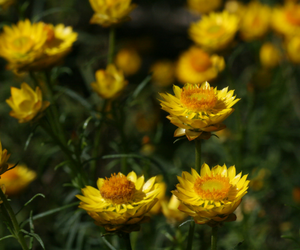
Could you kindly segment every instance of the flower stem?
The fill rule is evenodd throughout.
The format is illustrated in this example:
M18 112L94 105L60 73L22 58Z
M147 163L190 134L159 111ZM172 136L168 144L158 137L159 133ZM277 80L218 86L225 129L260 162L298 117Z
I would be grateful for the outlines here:
M193 219L190 223L190 226L188 236L188 242L186 250L191 250L192 248L194 233L195 223Z
M201 165L201 141L200 139L196 139L195 142L195 170L199 173L200 173Z
M211 250L217 250L217 238L218 226L214 226L216 227L212 227L212 231L211 242Z
M108 58L107 63L110 64L113 62L114 51L115 43L115 28L113 27L110 28L109 37L109 47Z
M126 250L132 250L130 238L130 234L128 233L124 233L123 237L124 241L124 245L126 246Z
M3 194L1 187L0 190L0 197L3 202L5 208L11 220L12 224L14 228L14 235L18 241L21 246L23 250L29 250L29 249L24 238L18 223L14 213L4 193Z

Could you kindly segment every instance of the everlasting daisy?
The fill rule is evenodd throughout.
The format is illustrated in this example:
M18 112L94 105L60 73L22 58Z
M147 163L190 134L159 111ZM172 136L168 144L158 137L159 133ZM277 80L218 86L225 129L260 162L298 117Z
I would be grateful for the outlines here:
M182 177L178 177L179 184L176 185L177 190L172 192L183 204L178 209L193 217L196 223L201 224L208 223L212 225L222 221L234 218L235 217L228 217L233 213L240 203L242 198L247 192L248 186L250 181L245 179L247 179L247 174L242 177L242 173L237 174L234 165L227 169L226 165L220 166L218 165L211 169L205 162L202 166L200 175L192 168L192 174L186 172L182 172Z
M105 179L101 178L98 179L97 184L98 189L88 186L82 189L83 195L77 195L76 197L81 200L79 207L87 211L88 214L95 220L95 224L103 227L108 231L122 231L128 233L132 231L136 231L140 228L139 224L148 220L149 219L146 215L155 204L158 201L156 197L160 191L159 184L155 183L156 177L152 177L146 183L144 180L144 176L138 177L135 172L131 172L126 176L121 173L115 174L110 177Z
M210 87L208 81L201 84L185 84L183 88L174 85L173 89L175 96L168 94L160 94L163 99L161 102L162 109L170 113L167 117L171 122L178 127L173 135L176 137L186 135L189 140L193 140L199 137L204 132L208 132L217 131L225 128L226 126L222 122L235 110L231 107L241 99L235 99L233 90L228 91L228 87L218 91L217 88Z

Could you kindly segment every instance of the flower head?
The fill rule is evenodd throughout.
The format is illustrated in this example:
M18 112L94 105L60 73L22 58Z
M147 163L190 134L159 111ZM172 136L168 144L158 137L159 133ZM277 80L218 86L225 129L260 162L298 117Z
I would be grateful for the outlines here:
M266 68L272 68L277 67L281 59L281 54L277 47L271 43L268 42L263 44L260 50L260 61L262 65Z
M189 34L191 38L196 44L209 51L218 51L224 49L229 46L233 39L238 29L239 19L236 15L230 14L226 11L219 13L211 13L202 17L198 22L192 23L189 30Z
M28 169L25 165L17 165L17 166L9 170L2 175L0 181L0 186L1 184L5 185L6 189L6 194L9 195L15 195L23 191L36 177L36 173L32 170ZM10 164L9 164L10 169L14 165Z
M7 171L8 167L8 166L7 162L10 156L10 154L8 154L6 149L2 150L2 144L0 140L0 177L1 179L1 175Z
M180 55L177 65L176 72L177 77L180 82L185 83L187 82L196 84L197 83L201 83L205 81L210 81L216 78L219 72L225 68L225 62L223 57L216 55L210 55L203 50L199 48L194 46L187 51Z
M155 85L161 87L165 87L169 86L174 82L175 78L175 67L173 62L168 60L162 60L155 62L151 67L150 71L153 72L152 77L152 79Z
M291 3L287 3L283 6L277 7L273 9L271 20L272 27L278 32L284 35L288 35L289 36L299 34L300 30L300 4Z
M123 49L119 51L116 56L115 61L116 66L123 71L125 75L131 75L135 74L140 68L141 66L141 58L135 49Z
M160 94L163 99L161 102L162 109L170 113L170 114L167 118L175 125L179 127L174 134L175 137L186 135L189 140L193 140L200 136L204 132L209 132L216 131L226 128L222 123L234 110L232 106L241 99L235 99L233 90L228 91L228 87L218 91L217 88L210 87L208 81L201 84L185 84L183 88L174 85L173 89L175 96L168 94Z
M106 27L129 20L129 13L135 8L135 4L131 4L131 0L89 0L92 7L95 12L95 13L92 18L91 17L90 23L94 24L98 24L104 27Z
M144 176L139 177L133 172L131 172L126 176L121 173L115 174L110 177L105 179L101 178L98 179L97 184L98 189L88 186L82 189L83 196L78 194L76 197L81 200L79 207L87 211L87 212L95 221L96 225L104 227L108 231L117 231L129 232L139 230L139 224L149 219L145 215L154 205L157 201L156 197L160 190L155 182L155 177L150 178L146 183L144 180Z
M117 70L115 66L111 64L107 66L106 70L98 70L95 75L96 79L96 82L93 82L91 85L94 91L100 96L105 99L109 99L116 98L125 87L126 87L127 83L122 72Z
M158 185L159 193L157 197L158 201L151 209L149 212L152 215L159 214L161 211L162 206L161 205L162 200L166 199L165 198L166 191L167 187L166 183L163 180L163 178L160 174L156 179Z
M299 64L300 62L300 35L296 35L298 36L294 36L287 39L286 44L286 49L288 57L290 61L296 64Z
M42 101L42 92L38 86L35 91L26 83L21 83L21 89L16 88L11 86L11 97L6 100L7 104L12 108L12 112L11 110L9 115L19 120L19 123L24 123L32 120L39 117L37 116L42 113L50 104L48 101Z
M188 7L192 10L193 10L199 13L204 14L208 13L215 10L220 7L220 6L222 2L221 0L209 0L211 1L203 0L187 0Z
M226 165L220 166L218 165L211 169L205 162L202 166L200 175L192 168L192 174L186 172L182 172L182 177L178 177L179 184L176 185L177 190L172 193L183 203L178 209L193 217L196 223L201 224L209 223L210 224L230 219L229 215L233 213L240 203L242 198L247 192L248 186L250 181L245 179L247 179L247 174L242 177L242 173L237 174L234 165L227 169Z
M175 195L173 194L170 199L169 201L165 200L161 202L162 206L162 211L164 215L167 219L170 224L174 224L182 222L188 215L185 213L181 212L178 208L179 207L181 203Z
M260 38L266 34L269 28L270 21L271 15L271 9L267 6L255 1L252 1L247 7L242 16L240 28L241 36L244 40L248 41Z

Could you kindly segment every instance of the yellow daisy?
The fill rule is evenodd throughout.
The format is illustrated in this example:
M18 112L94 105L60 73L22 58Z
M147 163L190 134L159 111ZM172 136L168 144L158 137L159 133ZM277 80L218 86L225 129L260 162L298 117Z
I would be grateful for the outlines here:
M47 37L46 31L44 29L44 23L40 22L31 24L31 23L28 19L24 21L19 21L16 25L12 25L12 27L4 26L3 32L0 36L0 56L4 58L8 61L8 68L15 70L21 70L25 68L29 68L36 59L40 57L43 51L43 47L46 41Z
M300 4L292 3L288 2L284 6L280 6L273 9L271 20L272 27L278 32L284 35L288 35L289 36L299 34L300 30Z
M12 112L11 110L9 115L19 120L19 123L24 123L32 120L38 117L38 115L42 113L50 104L48 101L42 101L42 92L38 86L35 91L26 83L21 83L21 89L16 88L11 86L11 97L6 100L7 104L12 108Z
M159 214L161 211L161 201L165 199L165 197L167 186L165 182L163 180L163 176L159 175L160 176L157 176L156 180L159 185L158 184L159 193L157 197L158 201L151 209L149 212L149 214L154 215Z
M290 61L296 64L299 64L300 62L300 35L298 35L287 39L286 44L286 50L288 57Z
M266 5L260 3L256 1L252 1L246 8L246 9L243 14L241 20L240 30L241 36L244 40L248 41L260 38L266 34L269 28L271 15L271 8Z
M268 68L273 68L279 65L279 64L281 60L281 53L277 47L273 44L269 42L263 44L260 50L260 61L263 67Z
M136 6L137 5L131 4L131 0L89 0L91 5L91 6L95 12L95 13L92 18L91 17L90 23L94 24L98 24L104 27L106 27L129 20L130 19L128 15Z
M97 71L95 75L96 79L96 81L91 84L92 89L101 97L105 99L112 99L117 97L127 85L128 83L125 79L123 74L122 71L116 69L115 65L111 64L107 66L106 70L101 69Z
M242 198L247 192L248 186L250 181L246 180L248 175L242 177L242 173L237 174L234 165L227 169L226 165L220 166L218 165L211 169L210 169L208 165L204 163L201 168L200 176L193 168L191 174L187 172L182 172L182 177L178 177L179 184L176 185L177 190L172 192L183 204L178 209L193 217L196 223L201 224L209 223L210 224L216 223L230 219L229 215L233 213L240 203Z
M189 34L191 38L196 44L209 51L218 51L224 49L229 46L233 39L239 27L239 19L236 15L230 14L226 11L222 11L224 12L218 13L214 12L203 16L197 23L192 23L189 29Z
M159 87L166 87L171 85L175 80L175 66L173 62L169 60L159 60L152 65L150 70L153 74L152 75L152 80L155 85Z
M222 0L209 0L211 1L203 0L187 0L188 7L192 10L193 10L199 13L204 14L208 13L215 10L219 8L222 3Z
M28 169L25 165L17 165L16 167L11 169L11 170L6 171L1 177L0 181L0 185L5 185L6 189L6 194L9 195L14 195L18 194L26 188L36 177L36 173L32 170ZM13 165L9 163L9 168L13 167Z
M101 178L98 179L97 184L98 189L88 186L82 189L83 196L81 195L76 195L77 198L81 200L79 207L87 211L88 214L95 220L95 224L103 227L108 231L117 231L130 232L139 230L139 224L148 220L148 217L144 215L154 206L157 201L156 197L160 191L159 184L155 183L156 177L152 177L146 183L144 180L144 176L139 177L132 171L126 176L121 173L115 174L110 177L105 179Z
M2 144L0 140L0 177L1 179L1 175L7 171L8 167L8 166L7 162L10 156L10 154L8 154L6 149L2 150Z
M170 224L176 224L182 222L188 215L179 210L178 207L179 207L181 203L175 195L173 194L169 200L170 201L165 200L161 201L162 211L167 220Z
M183 83L187 82L196 84L197 83L201 83L205 81L210 81L216 78L219 72L225 68L225 62L223 57L216 55L210 55L203 50L195 46L193 46L187 51L181 54L178 61L176 71L176 75L179 81Z
M140 56L139 55L136 50L132 49L130 49L124 48L126 49L121 49L117 54L115 58L115 63L117 67L123 71L125 75L133 75L140 69L142 61Z
M228 91L228 87L218 91L217 88L210 87L208 81L201 84L185 84L183 88L174 85L173 89L175 96L167 93L167 94L160 93L162 98L161 103L162 109L170 113L170 114L167 118L175 125L179 128L174 133L175 137L186 135L189 140L193 140L199 137L204 132L208 132L217 131L225 128L226 126L221 123L235 110L231 107L241 99L235 99L233 90Z

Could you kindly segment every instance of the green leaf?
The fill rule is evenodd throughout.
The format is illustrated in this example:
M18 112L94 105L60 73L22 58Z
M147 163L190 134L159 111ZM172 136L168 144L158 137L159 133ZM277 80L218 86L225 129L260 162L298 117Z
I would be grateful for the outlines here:
M128 100L130 106L133 106L134 105L134 101L145 87L150 81L152 77L152 74L151 74L147 76L137 87L130 98Z
M37 194L31 198L28 202L26 202L23 206L16 214L16 215L20 213L22 210L24 208L33 201L36 197L40 196L44 198L46 197L42 194L40 193L39 193Z
M281 238L288 239L293 241L299 244L298 239L297 241L294 237L286 235L281 235Z
M182 137L177 139L172 143L174 144L179 141L185 139L186 139L186 137Z
M52 8L50 9L49 9L43 12L39 15L36 15L36 16L32 18L32 22L37 22L43 18L44 17L49 15L54 14L61 12L66 12L75 11L71 8Z
M34 237L40 244L41 245L43 249L45 249L44 244L42 240L38 234L34 233L30 233L23 229L20 230L20 231L27 235Z
M190 219L180 224L178 227L182 227L181 226L185 225L185 224L190 222L194 220Z
M83 126L84 131L87 127L89 123L93 118L93 116L89 116L91 117L88 117L85 121L83 125Z
M7 235L9 236L5 236L1 238L0 237L0 241L10 238L15 238L15 236L11 235Z
M65 160L67 161L64 161L59 164L55 166L54 170L56 170L61 167L68 164L69 163L71 162L69 160Z
M116 248L115 248L106 240L104 236L102 238L107 247L111 250L116 250Z

